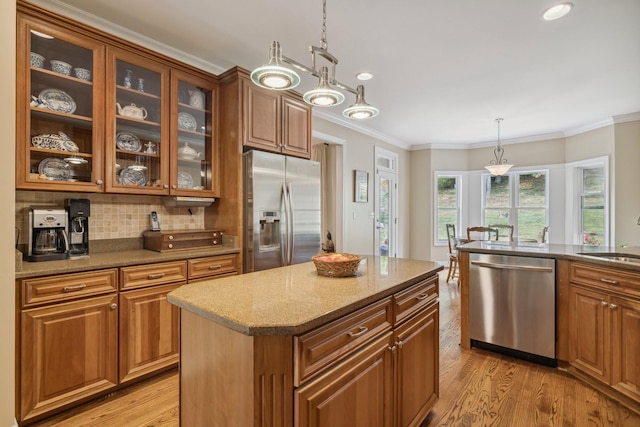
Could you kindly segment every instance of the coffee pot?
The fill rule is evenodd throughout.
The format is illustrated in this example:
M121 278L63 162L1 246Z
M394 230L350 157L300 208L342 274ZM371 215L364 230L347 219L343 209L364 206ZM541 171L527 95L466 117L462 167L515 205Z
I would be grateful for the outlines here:
M69 246L69 241L67 231L67 213L65 209L49 208L29 208L29 236L28 251L25 257L28 261L41 261L65 259L68 258Z

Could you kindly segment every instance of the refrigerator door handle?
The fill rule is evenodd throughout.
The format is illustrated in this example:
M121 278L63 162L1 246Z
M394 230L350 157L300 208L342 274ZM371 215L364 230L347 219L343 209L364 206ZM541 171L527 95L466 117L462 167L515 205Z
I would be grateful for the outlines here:
M293 263L294 245L294 235L295 237L294 220L295 210L293 204L291 193L291 183L287 183L287 199L289 207L290 217L288 218L289 224L290 238L287 245L288 247L288 265L291 265Z
M281 195L282 205L284 212L284 225L283 229L281 233L284 237L281 242L281 258L283 266L289 265L289 255L290 233L289 234L290 221L289 204L286 183L282 181L282 191Z

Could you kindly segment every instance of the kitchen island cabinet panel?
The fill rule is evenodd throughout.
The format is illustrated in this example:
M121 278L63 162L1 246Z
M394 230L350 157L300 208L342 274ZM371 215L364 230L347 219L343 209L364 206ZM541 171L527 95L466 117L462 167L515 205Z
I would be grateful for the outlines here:
M19 358L20 370L20 392L19 419L24 421L63 407L81 399L90 397L113 387L117 384L117 354L118 322L117 295L110 295L21 311L20 317L21 334Z
M122 383L144 375L177 365L179 358L179 309L166 301L166 294L182 285L167 285L120 293L120 301L119 350L120 354L119 379Z
M611 381L612 387L634 399L640 402L640 301L632 299L617 297L612 297L610 301L610 308L614 307L611 313L611 328L612 348L611 357L612 361L611 368Z

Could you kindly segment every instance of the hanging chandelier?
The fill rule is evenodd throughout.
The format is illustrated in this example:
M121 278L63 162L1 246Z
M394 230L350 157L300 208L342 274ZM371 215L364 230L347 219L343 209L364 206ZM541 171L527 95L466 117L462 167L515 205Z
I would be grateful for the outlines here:
M326 29L326 0L322 0L323 10L322 34L320 43L320 47L310 46L309 50L311 54L311 67L306 66L292 59L282 55L282 50L279 41L273 41L270 48L270 55L268 64L257 68L251 72L251 80L257 85L264 88L276 90L294 89L300 82L300 78L295 71L283 64L288 64L299 70L318 78L318 86L314 89L307 92L303 95L304 101L311 105L324 107L339 105L344 101L345 97L337 88L356 95L356 102L343 111L343 115L348 118L359 119L364 119L376 116L380 112L377 108L367 104L364 98L364 86L360 85L354 89L336 80L336 66L339 60L327 50ZM322 58L329 64L321 66L318 70L316 66L317 55Z
M497 146L494 150L494 154L495 158L491 160L489 166L484 166L491 174L495 176L499 176L503 175L508 172L513 165L511 164L507 164L507 159L503 159L504 150L501 146L500 141L500 124L503 118L498 118L494 120L497 122L498 129L498 133Z

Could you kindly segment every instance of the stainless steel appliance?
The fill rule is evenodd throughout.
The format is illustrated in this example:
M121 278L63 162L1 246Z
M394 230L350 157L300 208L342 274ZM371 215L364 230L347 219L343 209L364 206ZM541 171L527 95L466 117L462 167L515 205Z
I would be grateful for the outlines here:
M321 252L320 166L318 162L259 151L249 151L244 154L244 214L245 218L244 241L244 272L250 272L310 261L312 256Z
M552 366L556 364L555 347L556 330L555 295L555 259L471 253L469 275L469 329L472 346L482 347Z
M28 250L25 258L29 261L43 261L64 259L68 258L69 243L67 233L67 213L64 209L50 208L36 208L30 207L28 213L28 223L29 233Z
M65 207L68 213L68 223L69 229L68 233L69 241L69 258L87 257L89 254L89 227L88 222L90 214L90 203L89 199L65 199Z

